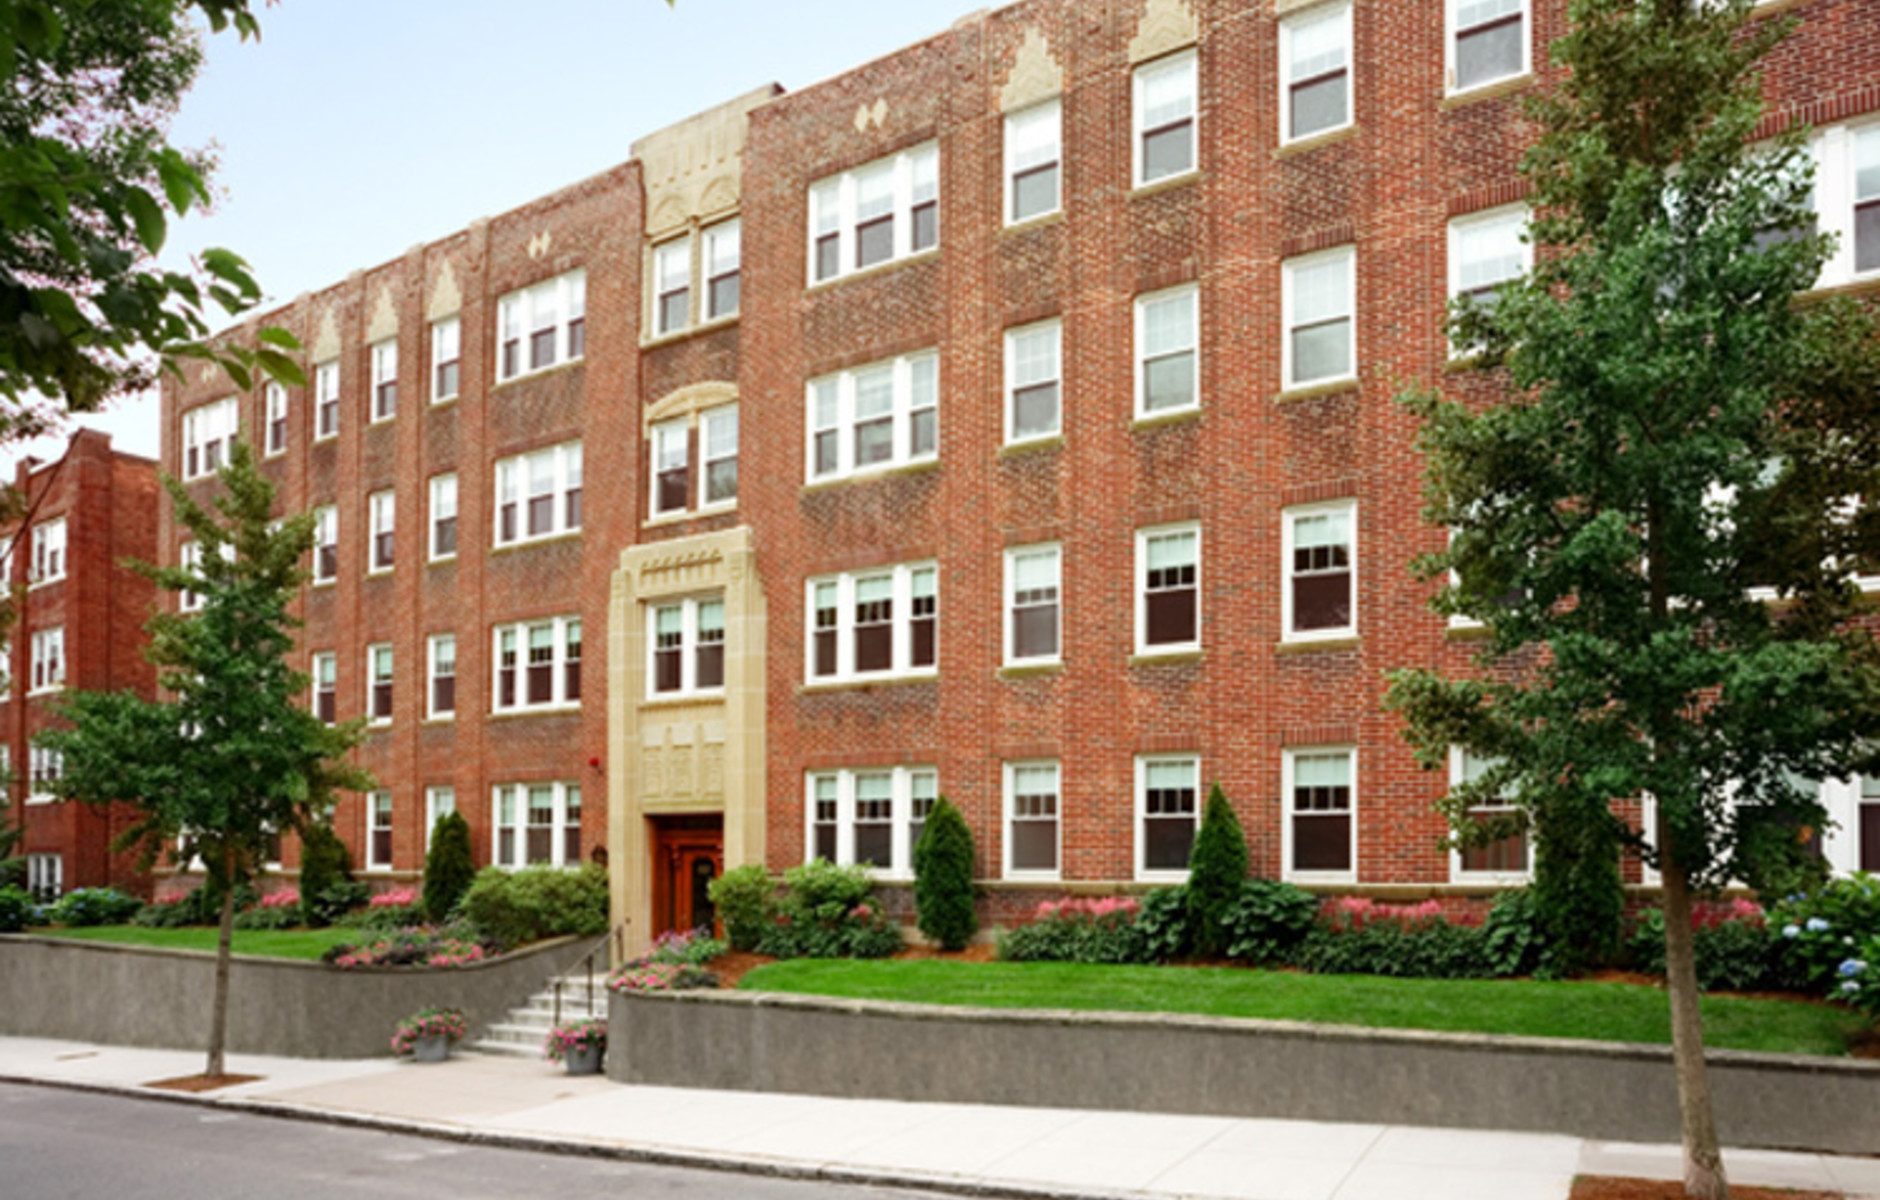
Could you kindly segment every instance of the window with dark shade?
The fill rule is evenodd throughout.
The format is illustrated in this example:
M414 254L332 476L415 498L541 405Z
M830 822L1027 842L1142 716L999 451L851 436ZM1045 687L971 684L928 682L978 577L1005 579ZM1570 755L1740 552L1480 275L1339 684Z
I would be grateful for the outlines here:
M1144 532L1139 537L1139 568L1141 572L1141 621L1140 648L1147 650L1198 645L1198 599L1199 531L1193 528Z
M1186 872L1197 823L1199 779L1199 762L1191 757L1160 757L1139 760L1141 840L1140 863L1142 872Z
M1352 871L1352 755L1350 751L1290 753L1291 783L1288 801L1291 836L1290 870L1300 873L1348 873Z
M1354 629L1352 601L1353 511L1349 506L1289 515L1288 593L1290 616L1286 631L1290 634L1323 634Z

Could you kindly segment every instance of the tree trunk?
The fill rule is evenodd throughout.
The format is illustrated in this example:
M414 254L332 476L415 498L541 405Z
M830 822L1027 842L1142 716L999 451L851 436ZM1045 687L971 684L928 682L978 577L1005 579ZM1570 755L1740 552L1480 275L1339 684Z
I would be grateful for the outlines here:
M230 853L220 917L217 957L215 968L210 1036L205 1074L215 1076L225 1074L225 1046L232 949L232 929L235 903L233 875L233 857Z
M1695 972L1692 906L1688 877L1673 853L1666 854L1662 865L1667 987L1670 1003L1674 1059L1681 1124L1685 1194L1695 1200L1728 1200L1729 1191L1722 1162L1704 1056L1698 986Z

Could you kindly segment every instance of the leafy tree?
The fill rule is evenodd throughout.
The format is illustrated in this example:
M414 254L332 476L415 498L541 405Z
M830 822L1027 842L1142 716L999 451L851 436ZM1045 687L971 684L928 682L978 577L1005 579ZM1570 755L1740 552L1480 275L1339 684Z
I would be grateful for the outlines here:
M478 873L473 858L470 827L462 815L453 811L439 817L434 827L424 869L423 909L432 922L445 922Z
M949 951L965 948L979 928L973 889L974 844L970 828L959 810L943 796L936 800L914 850L916 923L922 934Z
M137 808L138 820L114 843L117 849L138 846L146 869L164 849L177 846L180 861L198 860L222 902L206 1073L223 1074L230 951L236 889L258 873L279 830L305 833L326 818L338 790L368 790L372 777L343 759L365 737L362 723L328 727L300 704L309 680L287 664L297 620L287 612L307 574L301 565L313 543L313 518L306 513L273 523L274 486L257 470L248 447L237 443L220 475L221 488L210 512L173 479L164 480L177 517L203 549L199 567L132 566L167 590L195 592L203 601L197 613L157 612L146 626L165 699L149 702L129 692L69 694L57 708L70 728L40 735L40 743L64 753L65 772L55 786L61 796L97 804L122 800Z
M1825 819L1814 795L1790 782L1863 770L1880 731L1880 655L1851 622L1858 596L1849 576L1880 561L1880 352L1871 316L1848 304L1796 299L1817 277L1830 245L1812 232L1807 167L1797 130L1752 149L1762 111L1755 63L1787 31L1778 21L1746 26L1750 0L1572 0L1570 31L1552 51L1569 75L1530 108L1543 133L1522 166L1532 188L1538 267L1488 305L1460 307L1452 334L1506 369L1506 400L1481 411L1428 392L1411 397L1428 463L1428 519L1453 531L1449 548L1420 562L1429 578L1456 577L1434 606L1486 624L1480 677L1453 681L1416 669L1395 674L1389 695L1427 767L1457 744L1497 764L1444 801L1458 840L1468 845L1508 831L1471 825L1468 809L1505 796L1533 824L1541 864L1559 852L1605 855L1628 843L1663 874L1669 994L1689 1196L1727 1196L1704 1067L1691 927L1692 892L1790 869L1805 852L1800 833ZM1652 797L1656 820L1634 831L1614 815L1614 799Z
M1190 852L1189 879L1185 889L1192 952L1207 958L1224 954L1229 940L1228 914L1237 901L1249 871L1249 855L1244 830L1218 781L1212 787Z

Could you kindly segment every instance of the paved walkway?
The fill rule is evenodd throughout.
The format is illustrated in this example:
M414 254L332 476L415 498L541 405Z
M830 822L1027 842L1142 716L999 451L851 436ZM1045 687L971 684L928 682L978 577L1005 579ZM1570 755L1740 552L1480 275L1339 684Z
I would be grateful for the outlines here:
M859 1100L617 1085L601 1077L569 1078L550 1063L461 1053L445 1065L423 1066L391 1060L309 1060L233 1055L228 1069L260 1080L188 1100L306 1119L330 1120L478 1141L765 1173L1019 1197L1227 1197L1259 1200L1564 1200L1576 1173L1677 1178L1677 1147L1594 1142L1562 1136L1383 1126ZM175 1098L176 1093L147 1091L148 1082L200 1072L202 1054L0 1037L0 1078ZM1862 1200L1880 1200L1880 1159L1734 1150L1725 1156L1732 1181L1741 1184L1841 1190Z

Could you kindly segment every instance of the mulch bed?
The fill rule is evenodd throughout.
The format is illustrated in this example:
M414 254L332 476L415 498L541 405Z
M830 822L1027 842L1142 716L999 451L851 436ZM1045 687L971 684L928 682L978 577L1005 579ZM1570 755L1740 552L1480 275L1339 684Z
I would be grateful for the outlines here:
M1569 1200L1684 1200L1686 1194L1682 1181L1645 1180L1615 1177L1581 1176L1575 1179ZM1731 1200L1845 1200L1844 1193L1736 1186L1730 1188Z
M142 1086L157 1089L191 1093L201 1093L258 1081L264 1077L248 1075L228 1074L207 1075L197 1074L151 1082Z

